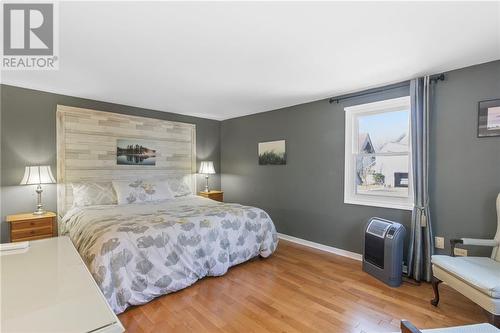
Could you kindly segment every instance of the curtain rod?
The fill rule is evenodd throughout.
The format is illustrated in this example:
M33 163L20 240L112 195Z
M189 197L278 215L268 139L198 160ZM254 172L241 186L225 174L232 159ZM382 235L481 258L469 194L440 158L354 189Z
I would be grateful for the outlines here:
M331 104L335 102L338 103L342 100L358 97L374 94L394 89L402 87L410 86L410 81L405 81L398 83L389 85L382 87L365 90L357 93L352 93L330 98L329 103ZM430 83L436 83L439 81L444 81L445 77L444 73L434 75L430 76Z

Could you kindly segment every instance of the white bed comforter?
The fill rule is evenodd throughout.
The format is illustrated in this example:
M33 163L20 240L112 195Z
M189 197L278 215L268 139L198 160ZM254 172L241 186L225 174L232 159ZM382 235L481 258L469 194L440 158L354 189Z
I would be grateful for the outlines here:
M221 203L195 196L153 203L75 208L67 213L60 223L61 234L69 236L113 309L117 313L121 313L129 306L145 303L158 296L185 288L203 277L223 275L230 267L248 260L258 255L266 257L272 254L276 248L278 240L274 225L268 214L261 209L237 204Z

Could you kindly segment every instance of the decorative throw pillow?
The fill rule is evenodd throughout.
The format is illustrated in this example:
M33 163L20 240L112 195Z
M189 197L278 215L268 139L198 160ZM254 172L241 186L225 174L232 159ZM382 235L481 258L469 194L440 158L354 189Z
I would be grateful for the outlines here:
M136 180L134 181L113 181L113 186L116 192L118 204L123 204L140 203L156 201L175 198L169 187L165 182L154 180Z
M173 193L175 197L179 197L188 195L192 194L191 188L187 185L182 176L177 176L175 177L174 176L167 178L167 180L166 181L170 189Z
M116 195L111 182L104 182L100 183L75 183L71 184L73 191L73 205L79 207L95 205L110 205L117 204L117 200Z

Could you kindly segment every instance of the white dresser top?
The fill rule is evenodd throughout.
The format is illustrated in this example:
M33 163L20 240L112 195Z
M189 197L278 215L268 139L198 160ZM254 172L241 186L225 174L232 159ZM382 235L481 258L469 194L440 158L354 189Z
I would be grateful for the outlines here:
M27 252L14 254L3 254L11 251L0 251L0 274L1 278L0 299L0 333L19 332L123 332L123 327L109 306L94 280L68 237L58 237L43 240L31 241Z

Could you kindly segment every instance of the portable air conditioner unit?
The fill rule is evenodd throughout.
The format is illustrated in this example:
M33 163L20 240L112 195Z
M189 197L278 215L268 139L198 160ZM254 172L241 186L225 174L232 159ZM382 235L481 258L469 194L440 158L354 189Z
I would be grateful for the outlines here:
M403 248L406 231L403 225L398 223L375 217L372 217L365 228L363 252L363 270L377 278L390 286L398 287L402 282Z

